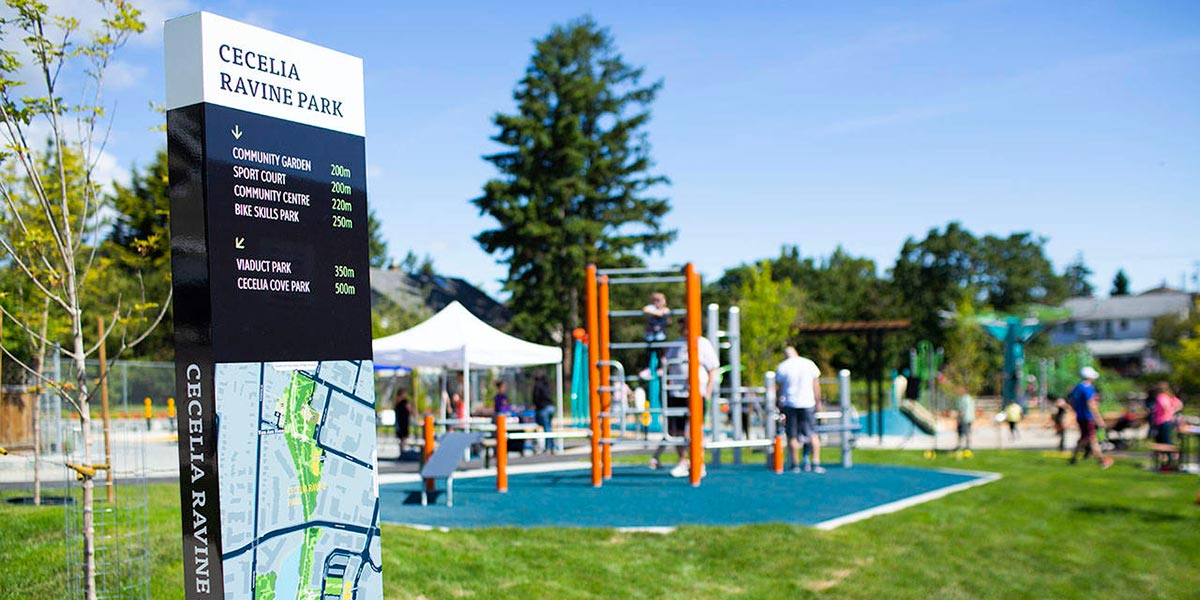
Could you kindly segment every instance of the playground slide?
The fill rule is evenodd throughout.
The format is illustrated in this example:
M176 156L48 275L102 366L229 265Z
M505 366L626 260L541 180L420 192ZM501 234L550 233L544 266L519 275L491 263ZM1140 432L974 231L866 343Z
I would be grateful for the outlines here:
M909 419L915 426L923 432L929 435L934 435L936 432L936 422L933 414L921 404L906 399L900 401L899 408L899 412Z

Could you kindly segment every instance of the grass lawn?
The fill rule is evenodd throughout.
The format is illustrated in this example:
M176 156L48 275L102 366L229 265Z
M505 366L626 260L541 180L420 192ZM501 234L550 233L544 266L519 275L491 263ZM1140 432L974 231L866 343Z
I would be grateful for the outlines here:
M1189 475L1163 475L1143 471L1130 459L1102 472L1094 463L1069 467L1062 458L1037 452L981 450L973 460L958 462L945 456L926 462L918 452L858 451L855 462L961 467L1003 473L1003 479L922 505L824 532L798 526L776 525L728 528L684 527L668 535L568 529L498 529L444 532L422 531L383 525L386 598L808 598L1188 598L1200 596L1200 507L1195 504L1200 478ZM63 595L62 509L0 505L0 598L55 598ZM176 486L152 487L153 599L183 598Z

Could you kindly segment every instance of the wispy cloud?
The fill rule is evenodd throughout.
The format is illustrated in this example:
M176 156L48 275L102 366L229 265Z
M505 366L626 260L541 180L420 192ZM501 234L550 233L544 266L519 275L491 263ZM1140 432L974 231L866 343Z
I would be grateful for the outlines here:
M105 73L105 84L109 90L118 90L130 88L144 83L147 72L147 68L144 66L118 60L111 63Z
M861 132L881 128L898 126L933 120L952 115L967 112L970 105L963 103L946 103L948 104L904 107L888 112L836 121L822 129L820 133L833 134L844 134Z
M844 68L855 62L872 59L878 56L893 53L903 48L928 43L941 37L941 30L932 26L914 23L897 23L869 31L847 43L819 48L807 53L791 65L793 69L806 72Z
M952 115L967 113L998 102L1011 102L1011 98L1024 96L1044 90L1057 91L1070 87L1070 82L1111 76L1171 57L1200 56L1200 37L1189 37L1151 45L1074 58L965 86L924 104L901 106L886 111L838 120L820 129L820 133L829 134L855 133L933 120Z
M141 2L136 5L146 26L145 30L142 34L131 37L129 42L133 45L153 47L162 43L162 28L165 20L183 15L197 10L189 0L154 0L147 2ZM54 0L48 3L53 14L73 17L79 21L81 33L96 32L101 26L101 21L107 14L102 5L94 0Z

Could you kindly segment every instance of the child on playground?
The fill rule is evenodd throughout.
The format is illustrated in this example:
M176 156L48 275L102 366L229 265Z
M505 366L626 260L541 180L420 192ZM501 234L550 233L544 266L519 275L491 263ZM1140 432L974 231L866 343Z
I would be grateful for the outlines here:
M965 385L959 384L956 389L959 395L956 405L958 441L955 450L958 456L970 456L971 446L971 432L975 414L975 402Z
M1023 414L1023 408L1018 402L1013 401L1006 406L1004 411L1005 419L1009 427L1011 440L1017 440L1019 437L1018 425L1022 418Z
M1066 431L1066 425L1065 420L1069 409L1069 405L1063 397L1057 397L1054 406L1054 411L1052 416L1054 429L1059 438L1058 451L1065 451Z
M642 311L647 317L646 321L644 338L646 342L666 341L666 329L671 310L667 305L665 295L660 292L653 292L650 297L650 303L643 307Z

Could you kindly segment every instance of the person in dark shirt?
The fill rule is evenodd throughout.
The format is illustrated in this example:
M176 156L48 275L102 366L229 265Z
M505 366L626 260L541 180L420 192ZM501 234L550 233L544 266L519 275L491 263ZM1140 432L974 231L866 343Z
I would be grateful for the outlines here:
M511 406L509 398L506 392L507 386L507 382L503 380L499 380L495 382L496 392L494 399L494 415L506 414L510 412Z
M394 405L395 419L395 434L399 441L399 455L403 458L410 432L412 410L408 396L408 390L402 389L397 394Z
M1066 429L1066 416L1070 406L1064 398L1060 397L1055 400L1053 418L1053 422L1055 431L1059 438L1059 451L1065 451Z
M537 373L535 377L532 392L532 399L535 409L535 421L542 428L543 432L550 432L553 428L553 420L556 410L546 376L542 373ZM542 452L556 449L556 444L552 444L548 437L542 445Z

